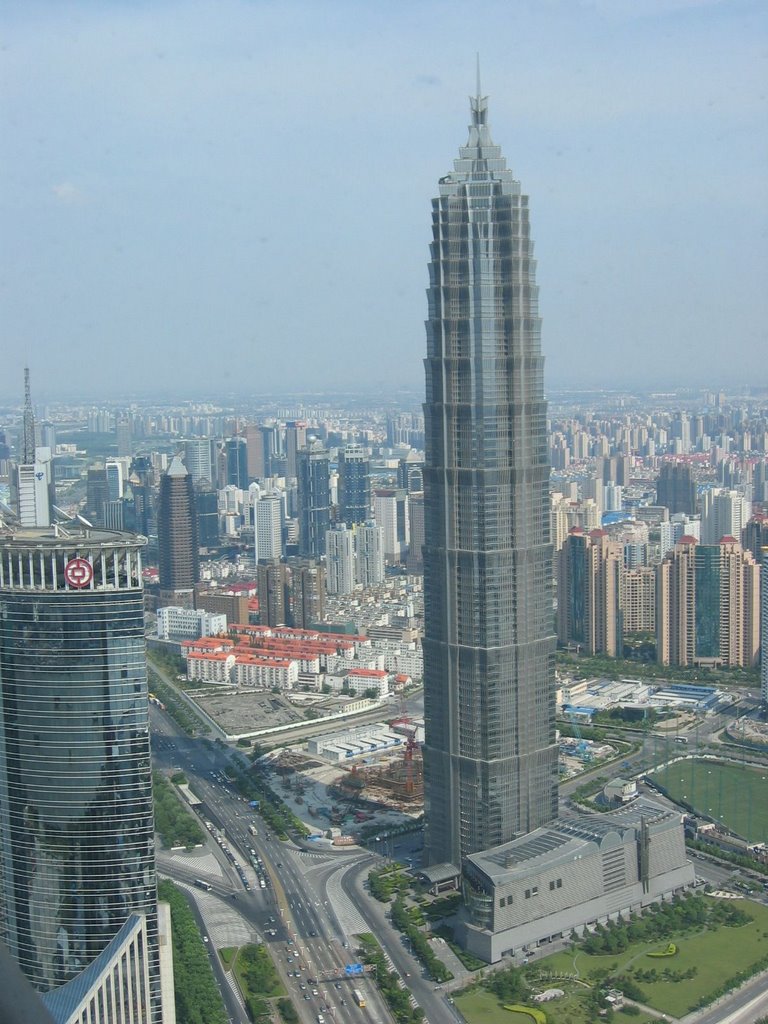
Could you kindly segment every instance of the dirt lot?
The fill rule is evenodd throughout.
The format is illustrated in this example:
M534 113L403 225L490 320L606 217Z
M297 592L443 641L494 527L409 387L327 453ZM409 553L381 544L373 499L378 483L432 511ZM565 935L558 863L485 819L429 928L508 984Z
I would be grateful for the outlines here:
M314 704L314 714L306 707L296 708L283 695L266 692L230 691L225 693L201 695L197 693L189 694L220 726L229 735L236 735L267 728L282 726L297 722L310 722L313 718L337 709L330 701Z

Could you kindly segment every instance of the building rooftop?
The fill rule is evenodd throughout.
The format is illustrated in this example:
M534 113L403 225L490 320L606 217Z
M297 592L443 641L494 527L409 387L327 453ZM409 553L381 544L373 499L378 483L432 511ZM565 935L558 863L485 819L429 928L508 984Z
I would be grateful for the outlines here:
M629 805L608 813L581 816L576 818L558 819L551 824L496 848L470 855L468 859L497 884L504 882L504 875L519 874L522 868L536 873L541 870L545 861L548 867L570 862L584 854L589 846L601 847L606 838L612 835L621 841L629 831L634 835L643 825L671 825L679 822L681 814L644 799L639 799Z
M4 525L0 524L0 544L14 544L38 547L65 547L71 549L81 546L96 545L123 545L127 543L145 545L147 540L140 535L124 532L95 528L80 520L71 520L61 524L54 524L49 527L25 527L8 524Z

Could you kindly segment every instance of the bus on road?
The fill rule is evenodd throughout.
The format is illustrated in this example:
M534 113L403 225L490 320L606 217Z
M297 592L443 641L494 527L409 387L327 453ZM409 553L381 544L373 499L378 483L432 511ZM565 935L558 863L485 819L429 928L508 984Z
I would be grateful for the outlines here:
M353 997L357 1005L362 1008L366 1006L366 1002L364 997L361 991L357 989L353 989Z
M199 888L206 891L211 891L212 887L209 883L201 879L194 879L194 885Z

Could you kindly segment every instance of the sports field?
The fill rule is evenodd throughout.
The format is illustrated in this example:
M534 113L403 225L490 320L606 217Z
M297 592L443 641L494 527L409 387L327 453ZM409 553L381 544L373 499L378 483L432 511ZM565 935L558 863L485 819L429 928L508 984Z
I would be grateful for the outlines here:
M768 842L768 769L759 770L741 765L701 760L684 759L651 776L667 789L672 799L685 801L698 811L752 842Z

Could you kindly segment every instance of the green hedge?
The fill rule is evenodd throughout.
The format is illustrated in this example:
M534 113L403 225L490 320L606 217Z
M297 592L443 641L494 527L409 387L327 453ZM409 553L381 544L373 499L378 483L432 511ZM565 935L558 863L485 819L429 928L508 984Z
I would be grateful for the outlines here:
M155 826L165 848L184 846L190 850L204 841L204 833L191 813L181 802L169 783L161 773L153 771L153 789Z

